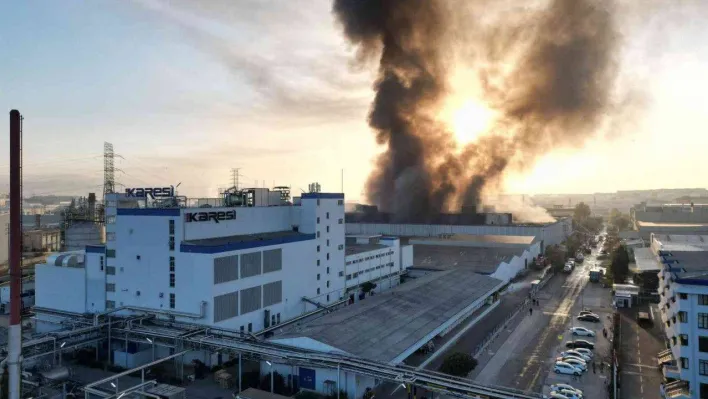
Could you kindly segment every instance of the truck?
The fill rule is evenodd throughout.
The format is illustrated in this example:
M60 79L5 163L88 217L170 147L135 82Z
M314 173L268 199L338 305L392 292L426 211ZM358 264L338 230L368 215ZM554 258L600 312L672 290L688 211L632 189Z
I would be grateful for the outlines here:
M600 282L602 278L604 273L603 273L602 269L598 268L594 268L590 270L589 275L589 281L592 282Z

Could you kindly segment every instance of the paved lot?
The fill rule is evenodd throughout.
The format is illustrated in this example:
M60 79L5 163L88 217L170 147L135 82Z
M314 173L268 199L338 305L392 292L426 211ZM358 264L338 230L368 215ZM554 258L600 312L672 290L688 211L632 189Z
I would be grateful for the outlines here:
M666 348L661 328L659 315L655 304L651 310L647 306L637 307L630 309L620 309L620 368L621 372L620 385L621 398L654 399L660 399L659 387L663 379L661 372L657 365L656 354ZM637 325L635 316L638 311L651 311L659 322L655 322L653 327L643 328Z

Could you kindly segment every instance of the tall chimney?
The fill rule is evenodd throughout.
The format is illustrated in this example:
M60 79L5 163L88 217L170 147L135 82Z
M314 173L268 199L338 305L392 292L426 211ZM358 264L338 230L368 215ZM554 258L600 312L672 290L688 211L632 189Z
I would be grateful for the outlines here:
M21 247L22 243L21 220L21 133L22 117L19 111L13 109L10 113L10 240L9 268L10 280L10 319L8 335L8 354L7 358L9 377L9 399L20 399L20 368L21 346L21 279L22 275L21 264Z

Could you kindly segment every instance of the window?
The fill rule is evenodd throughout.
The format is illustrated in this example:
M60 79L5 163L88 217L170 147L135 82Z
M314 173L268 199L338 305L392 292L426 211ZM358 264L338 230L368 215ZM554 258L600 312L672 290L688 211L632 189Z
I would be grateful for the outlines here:
M344 249L344 245L343 244L339 244L341 245L338 245L338 250L342 250Z
M106 233L106 240L109 241L115 241L115 232L110 232Z
M699 360L699 374L704 376L708 375L708 360Z
M329 239L327 239L326 242L326 246L329 247L330 243Z
M275 319L276 321L276 319L275 315L271 315L271 325L275 325L276 323Z
M109 300L107 300L105 304L106 309L114 309L115 307L115 301Z
M329 274L330 273L330 269L328 266L326 269L326 273Z
M699 351L702 352L708 352L708 337L700 336L699 339Z
M251 333L253 331L252 324L253 323L249 323L248 326L248 332Z
M329 219L329 212L326 212L326 219Z
M344 200L338 200L337 203L339 205L344 205Z
M280 324L281 321L281 317L280 313L277 313L276 317L277 315L276 320L277 324Z
M317 274L317 279L319 282L320 278L320 274Z
M111 283L106 283L106 292L115 292L115 284Z
M317 217L316 222L318 225L320 222L320 217Z
M116 216L108 216L106 219L106 223L109 224L115 224L116 220Z
M688 346L688 335L686 334L680 334L680 338L681 346Z
M240 326L240 332L242 335L245 331L245 326Z
M170 287L173 288L175 287L175 275L174 273L170 273L169 284Z
M681 311L679 312L678 313L678 318L681 323L687 323L687 314L685 311Z
M318 245L317 248L317 252L320 252L320 245Z
M687 294L685 293L679 293L679 298L682 300L687 300L688 298Z
M698 295L698 303L699 305L708 306L708 295Z
M169 296L169 305L170 309L175 309L176 303L176 296L174 293L170 293Z
M317 295L320 295L320 288L317 288Z
M681 368L684 369L689 369L689 363L688 358L682 357L680 358Z
M170 236L169 239L169 243L168 243L170 252L171 251L174 251L175 247L175 240L173 236Z
M326 232L329 233L330 229L330 227L328 226L326 226Z
M344 273L343 271L340 271L338 274L339 277L343 277Z
M100 256L100 270L103 271L104 269L104 257L102 256Z
M116 257L116 253L115 249L106 249L106 257L109 258L114 258Z
M349 274L346 276L346 280L351 280L352 276L353 275Z
M320 204L320 199L317 199L317 206L321 205Z
M317 231L316 236L318 238L320 238L320 231Z
M703 329L708 329L708 313L698 313L698 328Z
M173 220L169 220L169 233L170 235L174 235L175 233L175 221Z
M169 259L169 268L170 272L175 272L175 258L174 256L170 256Z
M326 259L329 260L330 258L330 256L328 252L326 255Z
M327 281L326 283L326 287L329 288L330 284L330 281Z
M331 301L330 300L330 296L331 295L327 294L326 299L327 302Z
M343 219L341 218L339 219L338 220L338 224L343 224Z
M106 269L106 274L109 275L115 275L115 267L111 266L107 266Z
M318 258L317 262L317 266L320 266L320 261Z
M708 384L702 383L700 383L699 394L699 398L704 399L704 398L708 398Z

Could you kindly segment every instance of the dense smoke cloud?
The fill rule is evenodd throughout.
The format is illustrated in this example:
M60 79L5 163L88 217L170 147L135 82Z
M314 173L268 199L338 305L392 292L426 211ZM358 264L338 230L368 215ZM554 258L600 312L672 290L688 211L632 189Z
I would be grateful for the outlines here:
M619 104L613 96L618 70L616 63L619 41L612 1L598 0L552 0L537 8L529 7L514 11L518 19L507 16L473 25L499 2L478 0L467 4L472 17L466 19L471 35L457 34L461 10L452 8L454 2L442 0L410 1L386 0L335 0L333 8L348 40L357 47L359 60L365 62L379 55L378 78L374 85L376 96L370 110L369 123L376 134L377 142L386 147L368 181L367 192L369 200L385 211L394 212L400 220L431 221L438 213L458 209L462 204L479 205L486 191L498 189L507 172L528 169L540 157L556 147L582 144L615 115ZM482 89L482 98L497 114L496 121L486 134L461 149L446 124L436 117L450 91L449 80L455 52L460 49L476 56L472 61Z

